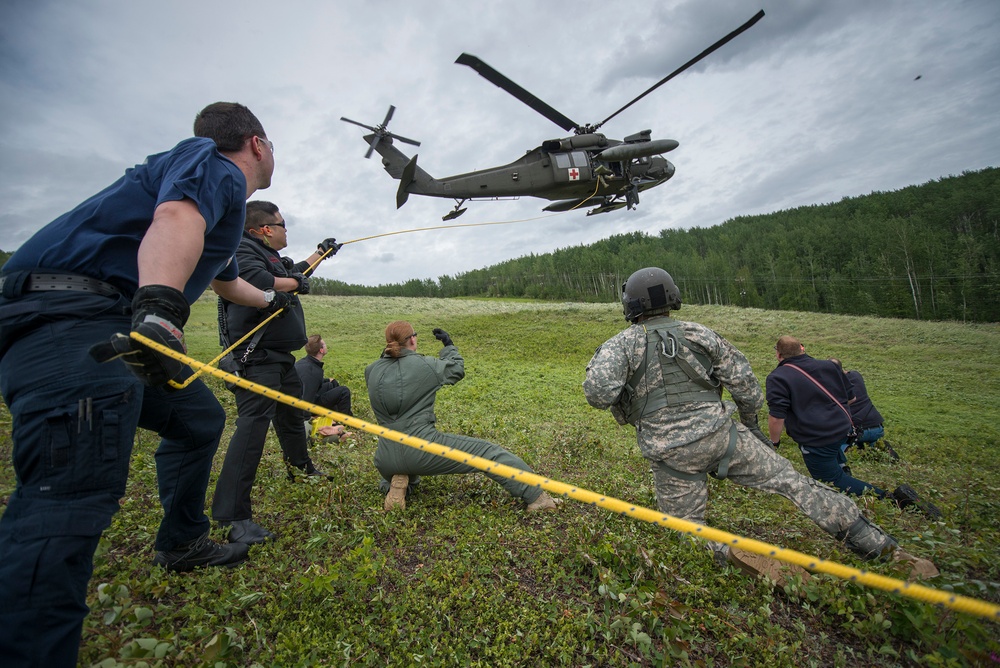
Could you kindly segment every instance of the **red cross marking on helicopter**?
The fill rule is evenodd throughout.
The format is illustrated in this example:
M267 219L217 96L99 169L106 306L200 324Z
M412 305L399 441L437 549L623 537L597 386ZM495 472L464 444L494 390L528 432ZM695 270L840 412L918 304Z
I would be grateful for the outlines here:
M571 180L579 180L579 171L575 168L571 168L568 173L570 181Z

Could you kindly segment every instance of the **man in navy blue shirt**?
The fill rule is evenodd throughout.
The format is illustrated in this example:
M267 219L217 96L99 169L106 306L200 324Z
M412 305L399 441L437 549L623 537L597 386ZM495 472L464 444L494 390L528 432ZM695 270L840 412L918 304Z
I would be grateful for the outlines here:
M859 496L870 490L880 498L887 496L885 491L871 484L853 477L842 466L847 463L842 448L854 430L848 406L854 395L849 382L839 368L829 360L817 360L806 354L804 347L798 339L787 335L779 338L775 349L779 365L766 379L766 397L769 413L768 425L770 438L776 448L783 429L798 444L809 472L815 479L830 483L845 492Z
M845 446L854 431L854 423L848 405L857 398L850 381L839 365L829 360L817 360L806 354L804 347L798 339L787 335L779 338L775 348L779 366L766 378L766 396L769 412L769 436L776 449L783 429L798 444L809 472L815 479L829 483L849 494L861 495L869 490L881 498L889 496L884 490L852 476L846 465ZM890 495L900 508L915 506L933 519L940 519L943 515L936 506L920 497L911 486L902 483Z
M220 102L207 106L194 120L194 137L127 170L121 179L41 229L18 249L0 271L0 389L13 417L13 463L18 482L0 522L0 653L6 666L75 666L95 549L125 493L130 457L137 426L157 432L162 437L155 455L160 499L164 515L155 540L155 563L173 570L235 565L247 559L246 545L221 545L208 539L210 525L203 508L212 461L225 423L225 412L201 380L175 391L165 384L184 375L187 367L136 342L128 333L134 331L177 351L184 351L183 330L193 302L209 287L230 301L265 309L287 306L288 294L261 290L239 279L232 258L242 235L246 199L257 190L269 186L274 167L273 148L257 118L243 104Z

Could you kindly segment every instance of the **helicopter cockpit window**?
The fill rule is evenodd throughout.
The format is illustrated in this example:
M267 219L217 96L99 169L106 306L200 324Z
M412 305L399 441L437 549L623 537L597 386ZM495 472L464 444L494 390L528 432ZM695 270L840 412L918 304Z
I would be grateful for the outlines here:
M551 153L552 159L552 174L556 183L580 182L585 183L590 182L593 178L590 158L585 150L575 150L565 152Z
M585 151L574 151L569 153L558 153L552 154L557 168L567 169L571 167L576 167L580 168L590 166Z

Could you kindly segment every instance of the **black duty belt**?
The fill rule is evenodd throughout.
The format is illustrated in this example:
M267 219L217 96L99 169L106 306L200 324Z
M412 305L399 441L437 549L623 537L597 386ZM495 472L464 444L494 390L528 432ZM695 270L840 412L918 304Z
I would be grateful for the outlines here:
M105 296L118 296L122 294L121 290L107 282L87 276L67 273L30 272L20 288L20 292L55 291L74 291L83 292ZM1 292L5 281L12 280L13 276L0 277L0 290Z

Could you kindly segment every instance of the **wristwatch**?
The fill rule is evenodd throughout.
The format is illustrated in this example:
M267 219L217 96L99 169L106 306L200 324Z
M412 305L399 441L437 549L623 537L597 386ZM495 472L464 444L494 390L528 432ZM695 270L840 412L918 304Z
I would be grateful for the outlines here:
M266 304L268 305L272 304L273 300L274 300L276 295L275 290L271 289L265 289L263 292L264 299Z

